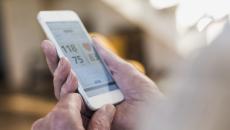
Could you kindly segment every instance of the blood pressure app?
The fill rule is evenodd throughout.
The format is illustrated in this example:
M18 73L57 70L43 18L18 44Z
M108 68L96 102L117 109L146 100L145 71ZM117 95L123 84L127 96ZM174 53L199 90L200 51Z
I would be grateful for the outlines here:
M82 28L80 23L76 21L72 21L74 22L47 22L47 24L52 33L60 47L64 55L68 58L72 65L73 70L74 70L77 75L78 79L80 82L87 95L90 97L111 91L117 89L117 87L115 83L107 70L98 56L94 48L90 42L92 42L88 39L87 35Z

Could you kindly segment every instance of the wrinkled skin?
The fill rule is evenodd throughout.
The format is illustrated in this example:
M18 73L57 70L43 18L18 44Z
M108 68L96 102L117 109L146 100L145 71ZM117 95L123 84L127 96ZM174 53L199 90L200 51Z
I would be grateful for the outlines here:
M153 102L163 96L153 81L140 72L133 66L108 50L101 45L102 40L96 37L92 37L95 44L95 47L101 57L105 62L112 73L114 79L120 88L125 97L125 100L116 106L116 111L112 125L111 129L116 130L133 130L137 128L137 124L139 123L138 118L139 114L143 108L149 106L150 100ZM45 39L42 44L42 48L45 55L50 70L54 76L54 84L55 96L59 99L65 95L72 93L77 89L77 79L76 75L71 68L70 62L65 58L58 59L57 54L55 47L53 43Z
M82 114L86 109L84 108L84 104L80 95L76 93L72 93L65 96L63 96L57 104L49 114L43 118L40 119L33 124L32 129L33 130L87 130L110 130L111 123L113 119L115 112L115 107L112 105L107 105L95 112L87 126L83 125L86 123L84 119L83 121Z

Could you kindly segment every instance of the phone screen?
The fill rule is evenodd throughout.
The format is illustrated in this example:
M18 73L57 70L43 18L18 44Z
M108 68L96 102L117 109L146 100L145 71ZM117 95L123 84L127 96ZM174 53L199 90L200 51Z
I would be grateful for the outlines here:
M86 93L89 97L95 96L101 94L118 89L116 84L111 76L111 75L105 67L94 48L92 44L90 39L88 38L86 33L82 28L81 24L77 21L71 21L65 22L67 21L63 22L47 22L47 24L50 30L55 38L61 49L64 55L68 58L71 63L73 69L77 75L77 77Z

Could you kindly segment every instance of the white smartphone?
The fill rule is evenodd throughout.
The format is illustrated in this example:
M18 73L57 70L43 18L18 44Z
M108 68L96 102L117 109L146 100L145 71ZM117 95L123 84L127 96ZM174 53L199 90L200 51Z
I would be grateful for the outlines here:
M122 93L113 78L111 73L106 66L105 62L99 56L95 49L91 38L82 23L79 17L75 12L71 11L41 11L38 15L38 20L44 31L49 39L55 44L57 51L59 57L65 57L71 62L72 68L76 74L79 80L78 85L78 90L88 107L92 110L96 110L106 104L116 104L122 101L124 97Z

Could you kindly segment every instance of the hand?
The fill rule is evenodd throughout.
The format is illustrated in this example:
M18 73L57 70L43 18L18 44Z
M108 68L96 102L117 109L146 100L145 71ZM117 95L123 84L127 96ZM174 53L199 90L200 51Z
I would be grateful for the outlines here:
M116 106L116 112L113 123L112 129L135 129L137 124L139 123L138 120L139 113L141 113L142 108L147 107L152 103L156 103L154 102L163 96L153 81L140 72L130 64L118 57L118 56L107 50L102 46L100 44L102 41L96 37L94 37L95 46L100 55L105 61L113 75L114 79L120 88L125 97L125 99L123 102ZM76 76L71 69L71 66L67 59L63 58L58 62L56 50L53 44L49 41L43 41L42 46L43 50L46 56L47 62L50 69L54 74L54 84L55 94L58 99L62 96L68 93L76 91L76 87L77 81Z
M140 123L139 119L141 119L141 115L145 109L145 108L152 107L152 104L158 103L158 101L162 99L163 95L159 90L155 83L142 73L138 71L135 67L130 64L116 55L106 49L102 46L99 43L104 42L96 37L92 38L94 39L95 46L97 50L100 55L104 60L108 66L113 75L113 77L116 82L125 96L125 101L120 104L116 106L116 112L113 123L112 128L115 130L121 130L119 129L128 130L134 130L138 128L138 123Z
M90 121L88 125L84 127L84 125L82 125L87 123L82 116L81 113L84 113L85 109L82 99L80 95L75 93L73 93L65 96L61 99L50 113L45 117L40 119L33 124L32 129L33 130L86 130L84 129L91 130L110 130L110 128L115 112L115 107L112 105L107 105L95 112Z

